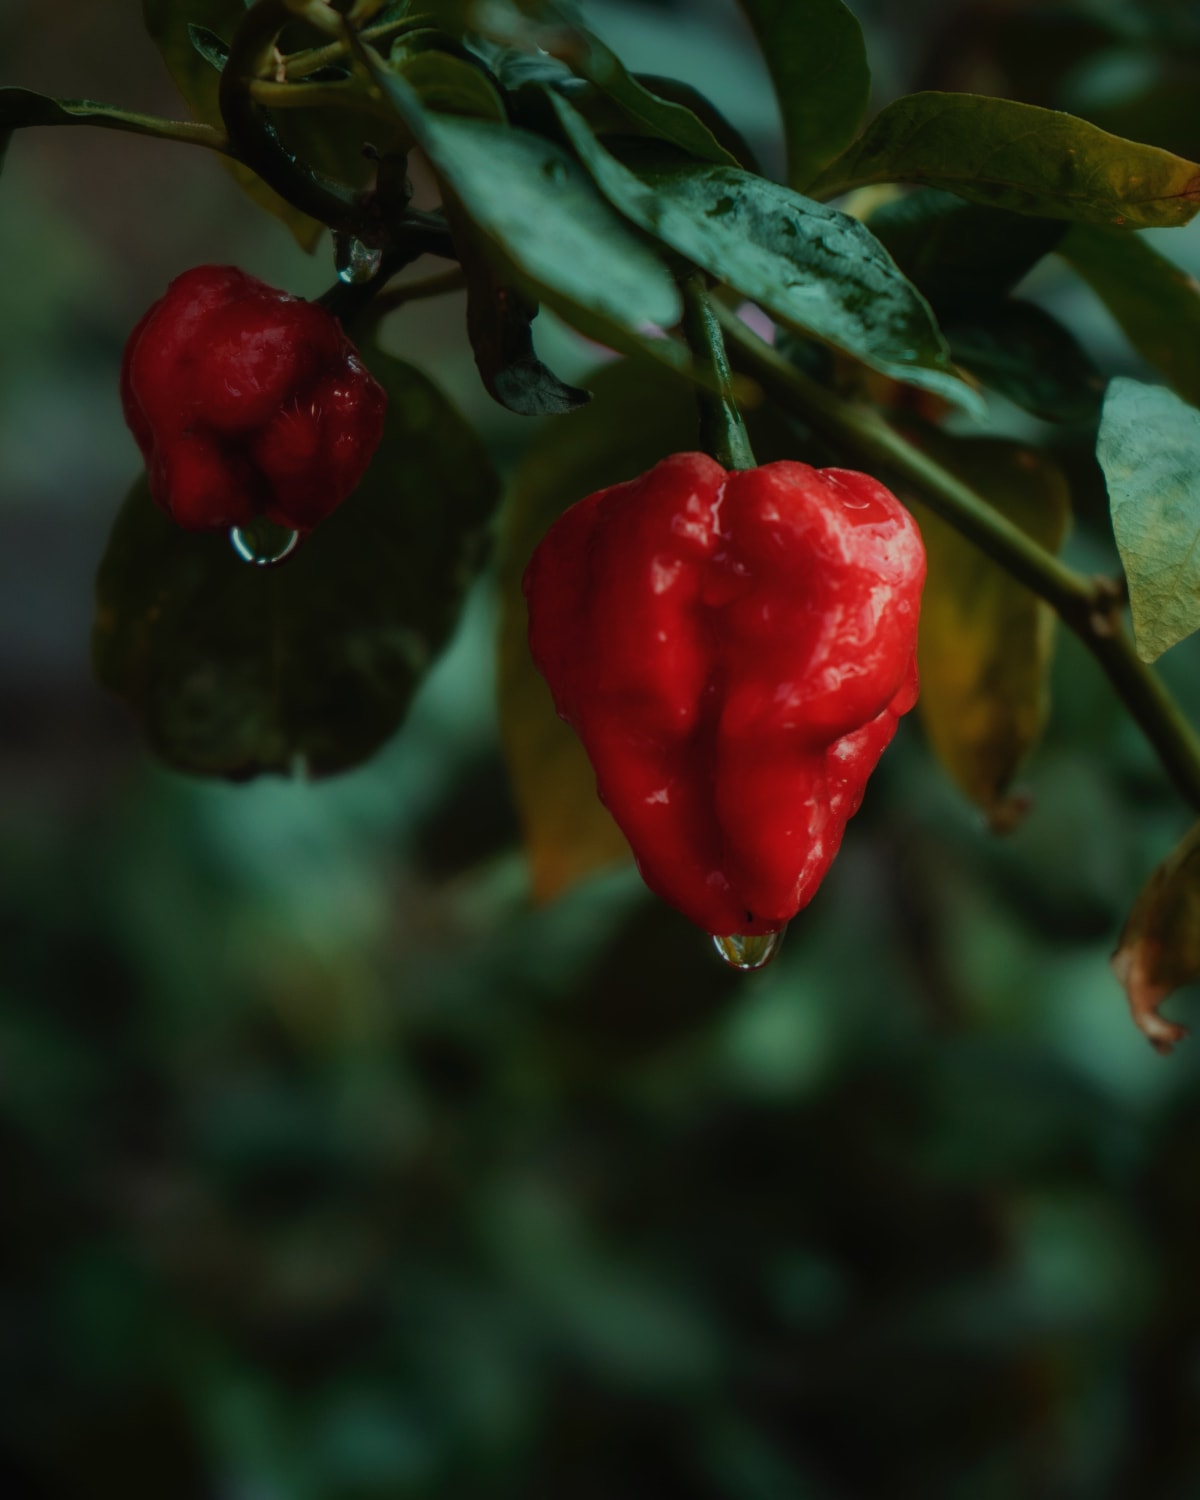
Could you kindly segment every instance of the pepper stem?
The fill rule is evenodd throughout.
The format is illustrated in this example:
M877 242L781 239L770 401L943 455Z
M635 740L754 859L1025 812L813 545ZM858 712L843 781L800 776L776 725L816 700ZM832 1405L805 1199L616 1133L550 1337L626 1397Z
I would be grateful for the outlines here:
M756 467L756 462L744 422L733 392L733 381L721 327L713 310L702 273L693 271L682 283L684 306L683 330L697 370L704 384L697 388L701 447L728 470L742 470Z

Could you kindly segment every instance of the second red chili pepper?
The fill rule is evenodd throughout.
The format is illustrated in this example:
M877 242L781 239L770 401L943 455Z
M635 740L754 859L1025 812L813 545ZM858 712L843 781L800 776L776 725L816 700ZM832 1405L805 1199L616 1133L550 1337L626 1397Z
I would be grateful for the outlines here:
M595 768L599 794L628 839L649 887L715 936L778 931L811 899L838 850L847 821L860 804L867 779L917 694L916 635L925 560L917 525L899 501L869 475L784 462L731 473L702 453L674 454L634 481L588 496L562 515L539 545L525 574L532 657L549 683L559 714L576 730Z

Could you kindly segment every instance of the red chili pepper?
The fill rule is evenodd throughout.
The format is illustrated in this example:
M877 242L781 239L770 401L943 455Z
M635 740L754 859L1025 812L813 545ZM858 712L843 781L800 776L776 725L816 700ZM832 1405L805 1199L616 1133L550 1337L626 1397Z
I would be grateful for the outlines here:
M179 276L136 326L125 349L120 390L125 416L146 461L152 497L180 526L196 530L244 526L258 515L295 530L308 531L346 499L359 482L382 437L387 395L365 368L334 315L319 305L285 294L232 267L203 266Z
M596 772L599 795L627 837L649 887L712 935L761 934L779 930L811 899L834 857L872 769L917 695L916 632L926 558L915 521L894 496L868 475L785 462L729 473L705 454L674 454L631 482L588 496L563 514L543 539L525 573L532 657L549 684L558 712L577 732Z

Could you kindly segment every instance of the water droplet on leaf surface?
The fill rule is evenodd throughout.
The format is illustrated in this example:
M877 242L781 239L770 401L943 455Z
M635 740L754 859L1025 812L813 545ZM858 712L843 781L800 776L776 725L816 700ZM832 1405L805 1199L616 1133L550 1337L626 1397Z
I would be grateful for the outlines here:
M714 947L726 964L741 971L751 971L763 968L776 956L782 945L785 929L758 935L713 935Z
M380 248L369 246L352 235L339 231L334 234L335 263L339 279L345 284L358 284L370 281L379 271L382 261L383 253Z
M260 517L244 526L230 528L229 539L235 553L241 561L259 567L273 567L283 562L294 553L301 540L301 533L275 524Z

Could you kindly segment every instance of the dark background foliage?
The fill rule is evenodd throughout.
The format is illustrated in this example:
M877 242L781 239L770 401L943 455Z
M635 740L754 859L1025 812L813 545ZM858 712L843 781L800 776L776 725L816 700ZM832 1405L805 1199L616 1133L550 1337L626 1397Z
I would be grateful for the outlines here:
M309 296L333 279L327 244L309 260L200 153L102 133L28 131L11 148L0 217L0 892L0 1141L6 1226L0 1241L0 1493L9 1496L355 1500L386 1496L862 1500L866 1497L1185 1497L1200 1493L1199 1066L1193 1044L1163 1062L1130 1026L1106 959L1135 893L1187 822L1148 751L1074 641L1060 642L1051 733L1026 773L1033 812L1007 840L988 836L905 723L828 882L772 969L746 980L719 967L702 937L618 870L532 911L492 708L494 601L486 579L403 731L367 768L321 783L202 784L155 769L127 717L92 681L87 660L94 571L137 459L120 419L115 376L125 332L170 277L194 262L227 260ZM1061 107L1195 158L1197 26L1191 5L884 4L862 5L880 104L908 87L967 89ZM179 111L135 6L5 0L0 17L5 83ZM595 22L634 67L681 76L711 94L773 168L773 107L747 32L721 0L594 6ZM480 391L456 298L402 309L383 339L451 392L509 471L531 429ZM1025 292L1057 311L1107 369L1146 375L1096 302L1050 261ZM1059 443L1076 491L1075 563L1104 568L1112 551L1087 430ZM538 349L565 378L577 380L596 356L543 314ZM1194 641L1163 664L1187 704L1200 710ZM1200 265L1196 233L1170 230L1152 241L1192 271Z

